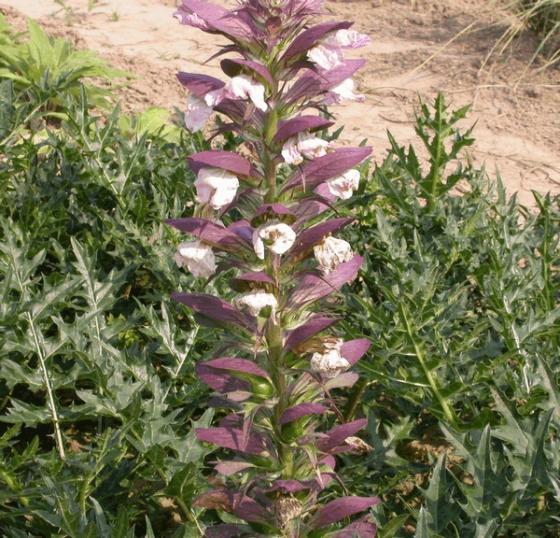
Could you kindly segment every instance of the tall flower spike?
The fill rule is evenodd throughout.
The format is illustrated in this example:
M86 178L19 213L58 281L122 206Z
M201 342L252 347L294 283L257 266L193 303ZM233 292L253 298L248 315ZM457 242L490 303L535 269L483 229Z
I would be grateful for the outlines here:
M184 0L176 14L181 22L230 40L217 54L225 79L181 72L177 77L188 92L185 120L190 131L201 130L215 113L221 115L218 132L235 132L238 153L216 149L191 155L187 161L196 178L196 217L172 219L167 223L192 238L180 244L176 262L200 278L236 272L229 280L230 290L224 298L204 294L174 293L173 298L192 310L199 322L240 340L227 357L210 356L196 364L197 377L218 395L211 405L225 409L221 423L195 431L199 441L219 447L232 458L221 458L214 468L221 476L195 501L194 506L230 513L224 524L207 527L205 537L266 537L303 538L314 536L374 538L377 530L367 511L380 501L375 497L334 497L328 490L335 481L336 454L359 457L371 448L359 435L368 421L360 418L337 424L342 393L332 397L332 390L343 391L359 378L351 369L367 352L370 344L365 338L345 342L336 330L337 318L328 312L340 290L357 276L362 260L345 240L333 236L352 223L352 218L336 218L336 201L352 198L360 183L359 165L370 155L370 148L339 148L323 134L334 124L315 112L327 103L359 98L352 77L364 62L343 57L346 53L369 43L368 37L353 30L349 22L312 23L321 8L321 0L240 0L232 10L201 0Z

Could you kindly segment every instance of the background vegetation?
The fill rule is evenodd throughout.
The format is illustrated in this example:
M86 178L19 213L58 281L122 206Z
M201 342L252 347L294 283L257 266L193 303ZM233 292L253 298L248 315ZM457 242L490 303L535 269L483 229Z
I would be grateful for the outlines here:
M211 355L217 333L198 327L184 308L168 300L172 290L205 287L174 266L173 255L179 236L161 223L166 218L187 215L193 198L192 179L184 164L187 154L203 149L205 143L166 123L166 113L153 109L138 117L124 117L86 81L88 60L56 61L57 77L29 53L21 73L4 57L0 85L0 537L195 537L217 514L192 507L192 499L208 487L207 468L216 451L195 441L192 426L210 423L209 395L192 374L195 362ZM417 119L418 144L407 149L391 138L392 148L382 166L363 170L362 190L349 204L359 208L360 220L347 234L366 256L366 267L340 307L352 313L340 328L345 339L366 332L374 347L360 365L363 382L355 388L346 416L368 416L368 442L375 448L368 456L341 460L340 469L355 494L383 496L383 504L375 511L382 537L555 537L560 525L560 393L559 389L560 199L535 195L535 208L524 208L461 156L463 149L473 143L470 132L456 129L467 110L451 111L442 97L419 108ZM31 25L29 36L15 36L2 24L0 38L11 47L31 47L47 37ZM48 47L66 49L65 58L75 57L70 46L48 40ZM419 154L430 156L425 165L419 165Z

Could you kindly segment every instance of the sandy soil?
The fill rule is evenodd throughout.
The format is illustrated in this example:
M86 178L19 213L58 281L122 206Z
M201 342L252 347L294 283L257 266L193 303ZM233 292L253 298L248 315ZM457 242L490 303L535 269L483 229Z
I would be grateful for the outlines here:
M525 33L499 58L481 70L488 52L506 27L495 22L504 18L489 9L487 0L333 0L327 2L328 16L356 20L356 28L372 37L372 45L357 52L368 60L368 65L357 78L362 92L367 96L366 103L347 105L336 111L341 124L346 124L343 140L356 143L366 138L374 145L377 160L382 160L388 146L386 133L389 129L403 145L413 141L415 136L411 120L419 96L426 100L432 99L439 90L444 90L455 106L474 103L467 125L475 122L476 146L470 150L474 161L485 164L491 174L499 173L510 192L518 192L522 201L532 204L531 190L560 193L560 68L538 72L539 62L526 70L535 46L535 36ZM216 49L217 38L179 24L172 16L174 0L97 0L66 0L64 10L52 0L0 0L2 10L18 25L24 24L21 14L38 19L50 32L71 38L79 45L96 50L118 66L134 72L138 77L122 94L122 106L129 111L151 106L181 107L185 95L173 76L177 70L198 71L218 75L217 62L203 63ZM470 31L448 44L456 35L471 25ZM233 0L221 0L223 4L234 5Z

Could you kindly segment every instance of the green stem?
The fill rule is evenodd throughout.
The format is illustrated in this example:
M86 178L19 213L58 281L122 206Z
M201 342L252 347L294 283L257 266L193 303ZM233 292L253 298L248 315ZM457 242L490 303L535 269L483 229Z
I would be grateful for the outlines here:
M63 462L65 459L65 452L58 415L53 392L46 364L46 359L31 315L27 311L26 316L31 330L35 345L37 354L42 372L48 398L48 403L51 413L55 436L55 441L59 455Z
M447 421L455 427L457 424L457 419L453 410L446 399L441 392L436 379L428 367L423 353L415 338L414 332L411 327L408 314L404 305L400 303L399 308L401 318L404 324L410 341L414 348L415 354L417 358L426 379L445 416Z

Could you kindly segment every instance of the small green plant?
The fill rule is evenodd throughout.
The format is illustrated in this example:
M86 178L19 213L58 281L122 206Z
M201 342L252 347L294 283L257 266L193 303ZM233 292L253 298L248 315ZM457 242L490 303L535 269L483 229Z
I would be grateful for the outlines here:
M63 39L50 37L35 21L29 19L27 36L22 40L12 39L6 29L0 33L0 39L4 39L4 44L0 49L0 80L12 80L16 92L23 92L40 110L51 114L59 112L68 97L79 98L81 83L94 77L108 83L118 78L128 76L124 71L114 69L92 51L76 50L72 44ZM88 81L87 91L89 102L95 106L107 106L110 102L110 89Z

